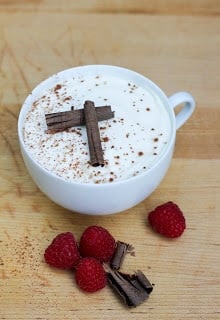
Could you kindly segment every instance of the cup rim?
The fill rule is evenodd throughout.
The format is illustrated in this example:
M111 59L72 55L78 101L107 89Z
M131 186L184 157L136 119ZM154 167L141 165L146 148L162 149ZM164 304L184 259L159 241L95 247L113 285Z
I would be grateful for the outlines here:
M62 70L50 76L36 85L33 89L28 95L21 106L18 118L18 123L17 127L20 146L27 157L42 171L47 175L51 176L59 181L65 182L70 185L82 186L96 188L111 187L115 185L123 184L129 181L134 181L148 174L157 167L171 150L175 142L176 133L175 122L175 115L173 110L170 105L167 97L160 87L156 84L150 79L143 75L135 71L120 66L99 64L91 64L87 65L83 65L70 68ZM153 163L151 167L144 171L134 176L124 179L116 181L97 184L93 182L84 182L70 181L50 171L45 168L31 155L26 146L24 142L23 135L23 125L25 117L31 106L31 101L33 102L37 97L38 92L40 92L44 88L45 90L45 85L52 87L48 84L53 83L54 80L64 76L70 72L76 72L83 69L90 70L106 69L106 71L113 70L127 73L135 77L148 84L153 92L157 94L161 100L169 115L171 127L170 139L168 141L166 147L156 160Z

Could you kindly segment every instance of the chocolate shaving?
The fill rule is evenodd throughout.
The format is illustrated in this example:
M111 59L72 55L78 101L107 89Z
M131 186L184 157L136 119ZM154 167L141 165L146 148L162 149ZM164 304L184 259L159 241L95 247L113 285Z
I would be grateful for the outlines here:
M49 133L53 134L57 132L60 132L74 126L86 125L87 134L90 153L90 161L92 166L104 166L103 150L102 149L100 136L98 124L98 121L107 120L114 117L114 113L111 109L111 106L104 106L96 107L92 101L85 101L84 109L80 109L74 110L74 106L71 106L71 111L60 112L47 114L45 116L46 122L48 129L45 133Z
M92 166L100 166L98 165L104 166L104 160L103 153L100 136L96 111L94 103L91 101L85 101L84 108L84 112L86 127L88 141L90 154L90 161Z
M138 278L138 282L142 284L141 285L147 292L149 295L153 290L153 286L148 279L143 273L142 271L138 270L136 273L136 277Z
M118 271L114 270L107 266L105 267L107 274L108 281L113 290L114 290L128 307L135 307L139 305L145 301L149 296L153 289L153 288L149 281L146 277L141 271L137 271L135 274L131 275L122 273Z
M116 246L115 252L112 259L110 263L111 268L115 270L119 270L121 266L126 254L128 253L134 256L135 255L134 251L134 247L126 243L119 241L117 241Z
M47 133L52 133L61 131L74 126L78 126L85 125L85 120L84 109L76 109L75 111L73 106L72 106L70 111L59 112L55 113L46 114L45 116L46 122L48 128ZM95 110L97 115L97 119L98 121L107 120L113 117L114 117L114 111L111 110L111 106L99 106L101 107L96 107Z

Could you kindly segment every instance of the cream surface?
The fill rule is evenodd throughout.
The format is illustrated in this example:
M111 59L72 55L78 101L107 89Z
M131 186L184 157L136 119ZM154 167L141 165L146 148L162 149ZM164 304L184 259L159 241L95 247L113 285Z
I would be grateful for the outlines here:
M64 79L58 79L50 88L40 92L34 99L24 122L23 137L27 149L35 160L46 169L66 180L83 183L107 183L127 179L148 170L162 154L170 138L171 130L169 115L159 97L149 88L112 75L107 76L98 73L93 75L81 75ZM65 131L52 134L46 132L47 128L44 114L70 110L72 105L76 109L83 108L85 100L93 100L96 106L110 105L115 114L115 118L99 122L99 126L105 162L105 167L92 167L89 162L89 151L85 126L71 128Z

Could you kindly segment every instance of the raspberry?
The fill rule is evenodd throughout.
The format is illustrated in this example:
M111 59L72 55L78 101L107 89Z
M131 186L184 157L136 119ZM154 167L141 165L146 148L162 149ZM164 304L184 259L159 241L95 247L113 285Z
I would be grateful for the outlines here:
M175 238L180 236L183 232L186 226L184 216L178 205L177 205L171 201L168 202L163 204L157 207L151 212L149 213L148 218L149 222L153 229L154 229L159 233L167 237L171 238Z
M107 282L106 274L102 265L99 261L92 257L85 257L87 258L82 258L76 268L75 277L77 285L83 290L87 292L95 292L105 287Z
M79 248L80 252L83 257L93 257L97 259L102 262L106 262L110 261L114 253L116 244L115 240L111 234L104 228L99 226L89 226L83 233L80 240L79 244Z
M45 251L44 256L46 262L51 266L63 269L68 269L72 268L76 266L80 259L80 255L78 249L76 241L73 234L70 232L65 232L67 233L62 233L57 235L50 244Z

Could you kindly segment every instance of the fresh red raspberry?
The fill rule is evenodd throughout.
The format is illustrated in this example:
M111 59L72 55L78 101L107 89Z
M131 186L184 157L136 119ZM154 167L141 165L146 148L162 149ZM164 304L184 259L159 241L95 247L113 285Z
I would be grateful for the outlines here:
M75 277L77 285L83 290L87 292L95 292L105 287L107 282L107 279L106 274L102 265L98 260L92 257L87 257L81 259L76 268Z
M65 232L67 233L62 233L57 235L50 244L45 251L44 256L46 262L51 266L63 269L70 269L76 266L80 259L80 255L78 249L77 243L74 237L74 235L70 232Z
M168 202L163 204L157 207L151 212L149 213L148 218L149 221L151 226L159 233L167 237L171 238L175 238L180 236L183 232L186 226L184 216L178 205L174 203L171 201Z
M115 240L111 234L104 228L99 226L89 226L83 233L80 240L79 244L79 248L80 252L83 257L93 257L97 259L102 262L106 262L110 261L114 253L116 244Z

